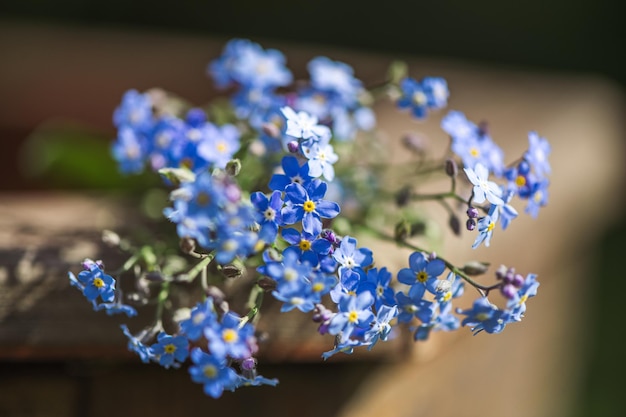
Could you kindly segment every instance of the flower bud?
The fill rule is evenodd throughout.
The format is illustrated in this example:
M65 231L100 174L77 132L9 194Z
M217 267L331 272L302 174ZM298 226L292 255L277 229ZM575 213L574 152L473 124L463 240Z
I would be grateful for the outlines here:
M472 206L469 206L466 212L469 219L474 219L478 218L479 214L478 209Z
M395 200L397 207L401 207L405 206L408 202L411 194L411 189L409 186L405 186L398 191L395 196Z
M517 289L511 284L506 284L500 287L500 289L503 296L508 299L513 299L517 293Z
M457 164L453 159L449 158L445 160L445 171L448 176L452 177L452 178L457 176L458 172L458 168Z
M474 219L470 218L466 220L466 228L468 231L472 231L475 230L476 226L476 222Z
M251 357L245 359L243 359L241 363L241 369L247 371L251 371L256 369L257 362L255 358Z
M464 273L471 276L484 274L488 269L491 263L475 261L470 261L464 265L461 269Z
M238 159L234 159L227 162L225 169L229 176L237 176L241 170L241 161Z
M512 279L511 284L517 288L519 288L524 284L525 278L520 274L515 274Z
M268 277L262 277L257 281L257 285L259 285L259 287L265 291L271 291L275 289L277 285L276 281Z
M241 268L233 264L227 264L229 265L224 265L221 270L222 274L227 278L237 278L241 276L243 274Z
M500 265L496 271L495 270L495 275L497 280L503 280L505 275L507 271L507 267L504 265Z
M294 154L299 152L299 143L296 141L289 141L287 145L288 150L290 153L294 153Z

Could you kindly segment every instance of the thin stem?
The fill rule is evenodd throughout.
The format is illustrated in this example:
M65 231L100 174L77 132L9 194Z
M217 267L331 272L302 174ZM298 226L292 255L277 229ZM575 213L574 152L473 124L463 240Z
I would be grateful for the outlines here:
M484 298L492 289L496 288L500 285L498 284L490 286L485 286L476 282L465 273L449 261L443 258L438 256L438 259L442 260L448 269L455 274L459 276L475 288ZM378 230L372 229L368 229L379 237L386 240L396 242L397 244L412 250L427 253L428 251L417 246L404 241L397 240L392 236Z

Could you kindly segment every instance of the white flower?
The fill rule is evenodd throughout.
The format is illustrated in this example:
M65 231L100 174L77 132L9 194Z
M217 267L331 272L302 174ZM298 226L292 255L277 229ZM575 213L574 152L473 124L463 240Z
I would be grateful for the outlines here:
M470 182L474 185L473 190L474 196L473 201L477 203L482 203L486 199L492 204L499 205L503 205L504 201L501 199L502 191L500 187L495 183L491 181L488 181L488 177L489 173L487 168L480 163L477 163L474 169L464 168L464 170Z

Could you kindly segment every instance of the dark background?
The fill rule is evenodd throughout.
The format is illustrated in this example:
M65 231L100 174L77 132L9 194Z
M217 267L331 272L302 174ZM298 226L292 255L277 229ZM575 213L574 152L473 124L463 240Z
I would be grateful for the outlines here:
M609 79L626 89L625 36L624 14L619 12L619 2L608 0L583 0L470 1L462 0L430 1L411 1L389 0L378 2L347 0L290 1L286 0L174 1L131 2L127 0L59 0L20 0L3 2L0 6L0 17L31 22L54 23L78 26L127 28L131 30L144 29L238 37L283 39L295 42L336 45L377 52L461 59L498 66L510 66L568 73L590 73ZM589 304L581 307L590 311L597 326L581 330L592 340L584 389L580 399L579 416L608 416L623 408L623 396L620 389L625 370L621 340L622 315L615 312L626 290L619 260L625 250L622 242L626 227L622 220L597 247L596 275L588 278L597 282L598 292L590 295ZM581 228L581 235L587 225L571 225Z
M626 85L626 68L624 62L625 25L616 0L533 0L504 2L495 0L471 1L460 0L416 1L388 0L384 1L332 0L262 0L194 1L190 0L137 2L125 0L21 0L2 2L0 12L3 16L59 22L76 25L133 27L230 36L271 38L338 45L377 51L460 58L500 65L526 66L569 71L589 71L599 73Z

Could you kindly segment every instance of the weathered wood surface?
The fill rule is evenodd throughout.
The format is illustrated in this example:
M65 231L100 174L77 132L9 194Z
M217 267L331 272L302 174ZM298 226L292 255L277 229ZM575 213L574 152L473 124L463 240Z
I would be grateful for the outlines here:
M448 240L440 251L457 263L476 258L517 267L519 271L539 273L539 296L530 301L527 316L521 324L510 326L502 335L437 334L429 343L417 345L413 360L385 366L361 379L362 385L344 398L342 416L521 416L570 416L586 345L584 328L593 325L584 294L595 290L590 261L595 241L620 211L624 186L623 134L624 96L611 83L592 77L487 68L464 63L410 58L409 63L415 76L436 75L446 77L452 92L449 108L463 110L471 120L489 119L493 138L512 156L526 149L528 130L536 130L551 141L553 171L550 204L537 220L523 219L495 237L491 248L470 251L472 236ZM57 113L105 128L110 128L110 112L126 89L161 86L199 103L205 102L210 88L202 70L208 59L218 53L223 43L196 37L30 27L23 29L0 25L0 47L20 38L20 48L7 48L0 74L0 98L11 104L0 115L0 125L7 127L31 126ZM67 266L98 250L96 225L98 206L108 207L107 197L53 196L9 197L0 195L0 249L2 256L0 303L0 351L4 359L41 355L59 358L105 353L124 356L124 342L115 322L92 312L90 306L67 286ZM320 53L356 66L356 75L374 83L385 70L391 58L311 46L262 44L284 50L296 72L302 74L307 60ZM388 105L379 107L379 124L391 142L407 131L418 130L444 143L435 120L421 126ZM66 340L92 340L73 349L64 344L42 348L42 340L61 340L60 330ZM263 405L275 415L315 415L297 408ZM392 249L386 252L388 264L400 265L406 261L406 253ZM152 390L158 385L156 373L132 374L136 386L148 378ZM71 99L58 101L67 91L66 62L73 62ZM94 389L104 392L122 378L121 374L95 383ZM309 345L300 341L289 354L302 359ZM282 382L306 390L306 377ZM71 215L69 225L54 215L51 207ZM22 93L25 84L37 92L36 106L32 106L33 96ZM43 399L48 380L37 380L38 393ZM123 215L103 216L105 220L123 224ZM273 392L305 401L292 390ZM29 226L16 226L17 220L27 223L38 217L42 220ZM36 69L46 67L49 78L40 78ZM40 262L44 253L53 263L45 266ZM178 384L166 374L160 381ZM56 391L67 394L61 383ZM46 271L48 278L32 271ZM175 400L162 405L173 407ZM307 332L314 329L307 321Z

